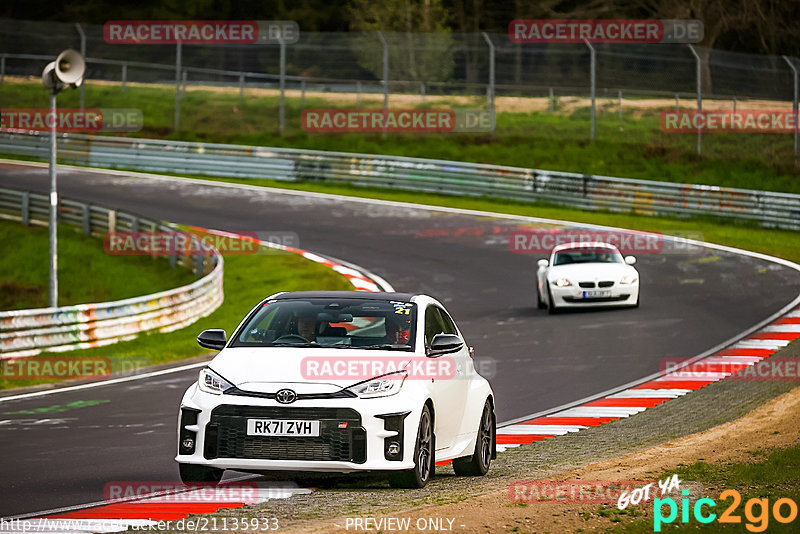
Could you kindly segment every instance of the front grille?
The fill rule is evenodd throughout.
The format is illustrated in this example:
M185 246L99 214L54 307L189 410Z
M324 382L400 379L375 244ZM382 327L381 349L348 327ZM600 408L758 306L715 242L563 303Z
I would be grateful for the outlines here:
M598 283L598 287L603 288L611 287L615 284L614 283L613 281L601 281Z
M593 282L579 282L579 287L584 288L593 288L595 287L595 283Z
M206 428L206 443L204 454L205 458L236 458L278 460L324 461L345 461L363 464L366 460L366 432L361 426L361 417L354 409L340 408L266 407L225 405L213 409L210 422ZM320 437L261 436L248 436L246 431L248 418L315 420L320 420ZM340 423L346 423L346 428L339 428Z

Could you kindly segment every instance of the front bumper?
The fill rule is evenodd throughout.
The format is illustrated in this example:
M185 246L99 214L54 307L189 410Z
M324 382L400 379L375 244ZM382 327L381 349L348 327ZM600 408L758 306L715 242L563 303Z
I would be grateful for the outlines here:
M613 287L588 289L577 286L558 287L551 284L550 289L553 301L556 307L617 306L629 306L637 304L639 292L639 284L638 281L636 283L624 285L615 283ZM607 292L607 295L594 297L588 296L593 291L600 291Z
M301 400L289 405L280 404L273 400L250 397L207 394L192 386L184 396L179 417L177 462L248 471L287 470L292 471L345 472L372 470L401 470L413 468L413 450L422 403L400 393L390 397L370 399L345 399ZM248 418L308 420L320 421L320 437L247 436L247 422ZM400 446L400 453L391 456L386 450L391 442ZM190 450L183 445L187 437L192 439L193 446Z

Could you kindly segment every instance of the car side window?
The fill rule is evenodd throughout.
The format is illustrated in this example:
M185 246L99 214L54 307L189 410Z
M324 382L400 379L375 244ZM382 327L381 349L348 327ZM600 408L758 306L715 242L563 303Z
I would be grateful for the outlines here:
M458 335L458 333L454 323L447 312L440 308L437 310L439 311L444 329L443 332L447 334L451 334Z
M443 332L444 328L439 311L435 306L427 306L425 314L425 333L426 347L430 347L432 340L435 335Z

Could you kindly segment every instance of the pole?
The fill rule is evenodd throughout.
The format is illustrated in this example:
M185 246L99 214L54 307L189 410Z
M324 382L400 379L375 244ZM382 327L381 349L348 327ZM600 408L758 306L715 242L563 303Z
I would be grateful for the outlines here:
M305 109L305 103L306 83L306 79L302 77L301 82L301 106L300 104L301 109Z
M280 134L284 134L285 122L285 78L286 56L285 43L282 35L279 36L280 50L280 99L279 122L279 128Z
M698 116L702 111L702 60L690 43L688 46L696 60L696 76L697 106ZM702 152L702 129L698 127L697 150L699 156Z
M244 97L244 88L245 78L244 73L240 73L239 78L239 98L240 102L243 101Z
M50 187L49 230L49 307L57 307L58 297L57 256L57 229L58 211L57 177L56 162L57 155L56 136L56 121L52 122L50 130L50 160L49 165ZM54 89L50 91L50 108L51 116L56 117L56 99L57 91Z
M86 38L85 33L79 23L74 24L80 36L80 52L82 57L86 59ZM80 109L83 110L85 106L85 83L81 83L80 88Z
M798 76L798 69L790 59L790 58L784 55L783 57L793 72L793 84L794 88L793 93L793 105L792 112L794 116L794 149L795 165L798 166L798 131L800 127L798 124L798 100L799 93L798 84L799 81Z
M619 90L618 95L618 115L619 119L622 119L622 90Z
M174 127L175 132L179 129L180 123L180 118L181 74L181 41L177 42L176 49L175 85L176 86L175 95Z
M555 102L554 91L552 87L550 87L548 91L549 99L549 111L551 114L554 113L555 109Z
M590 131L590 140L594 141L595 137L596 111L595 93L596 79L596 57L595 48L585 38L585 42L590 51L590 86L591 108Z
M482 32L484 39L489 47L489 79L488 96L491 121L490 135L494 137L495 131L496 118L495 115L495 46L486 32Z
M6 62L6 56L4 53L0 58L0 84L4 83L5 72Z
M422 82L420 84L421 104L424 105L425 103L425 92L426 94L425 88L425 84L426 83Z
M121 81L121 90L123 93L125 92L127 76L127 64L123 64L122 66Z
M388 114L389 82L388 78L389 74L388 64L389 58L389 53L388 44L383 35L382 32L378 31L377 35L383 47L382 66L382 74L384 89L384 99L383 106L384 116L382 137L386 135L386 118Z

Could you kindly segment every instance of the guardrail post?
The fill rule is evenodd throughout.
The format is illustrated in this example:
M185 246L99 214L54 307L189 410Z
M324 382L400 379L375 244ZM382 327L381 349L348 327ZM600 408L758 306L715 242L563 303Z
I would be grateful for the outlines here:
M240 73L239 78L239 97L240 101L243 101L244 97L244 89L245 77L243 73Z
M179 40L176 45L175 81L175 98L174 121L173 130L178 132L180 124L180 104L181 62L181 43Z
M386 137L386 118L388 114L389 84L389 69L388 65L389 57L389 53L388 44L383 35L382 32L378 31L377 35L382 45L383 50L382 59L382 81L384 88L384 99L383 106L384 116L382 136Z
M696 62L696 74L697 108L698 114L702 113L702 61L699 55L691 44L687 45L695 58ZM697 150L699 156L702 152L702 129L698 127Z
M76 22L75 26L80 36L80 52L82 57L86 59L86 36L80 24ZM85 106L85 79L83 84L81 82L80 89L80 109L83 110Z
M89 204L82 204L82 226L84 235L91 236L91 208Z
M795 165L798 166L798 130L800 127L798 124L798 119L800 119L798 115L798 69L790 59L784 55L783 57L793 72L793 84L794 88L793 93L793 102L794 128L794 149Z
M484 38L489 47L489 84L487 88L490 111L491 123L490 135L494 137L495 131L495 50L495 46L486 32L481 32Z
M584 39L585 44L587 45L590 51L590 96L591 100L590 121L590 140L594 141L595 137L596 104L595 101L596 77L596 54L595 49L587 39Z
M108 232L115 232L116 230L116 219L117 219L115 210L109 210L108 215Z
M125 92L126 87L127 75L127 64L123 63L122 67L121 78L121 92Z
M279 121L279 130L282 135L284 133L285 123L285 80L286 56L285 43L282 34L279 36L280 50L280 98Z
M23 224L27 226L30 222L30 192L23 192L21 200L21 219Z

